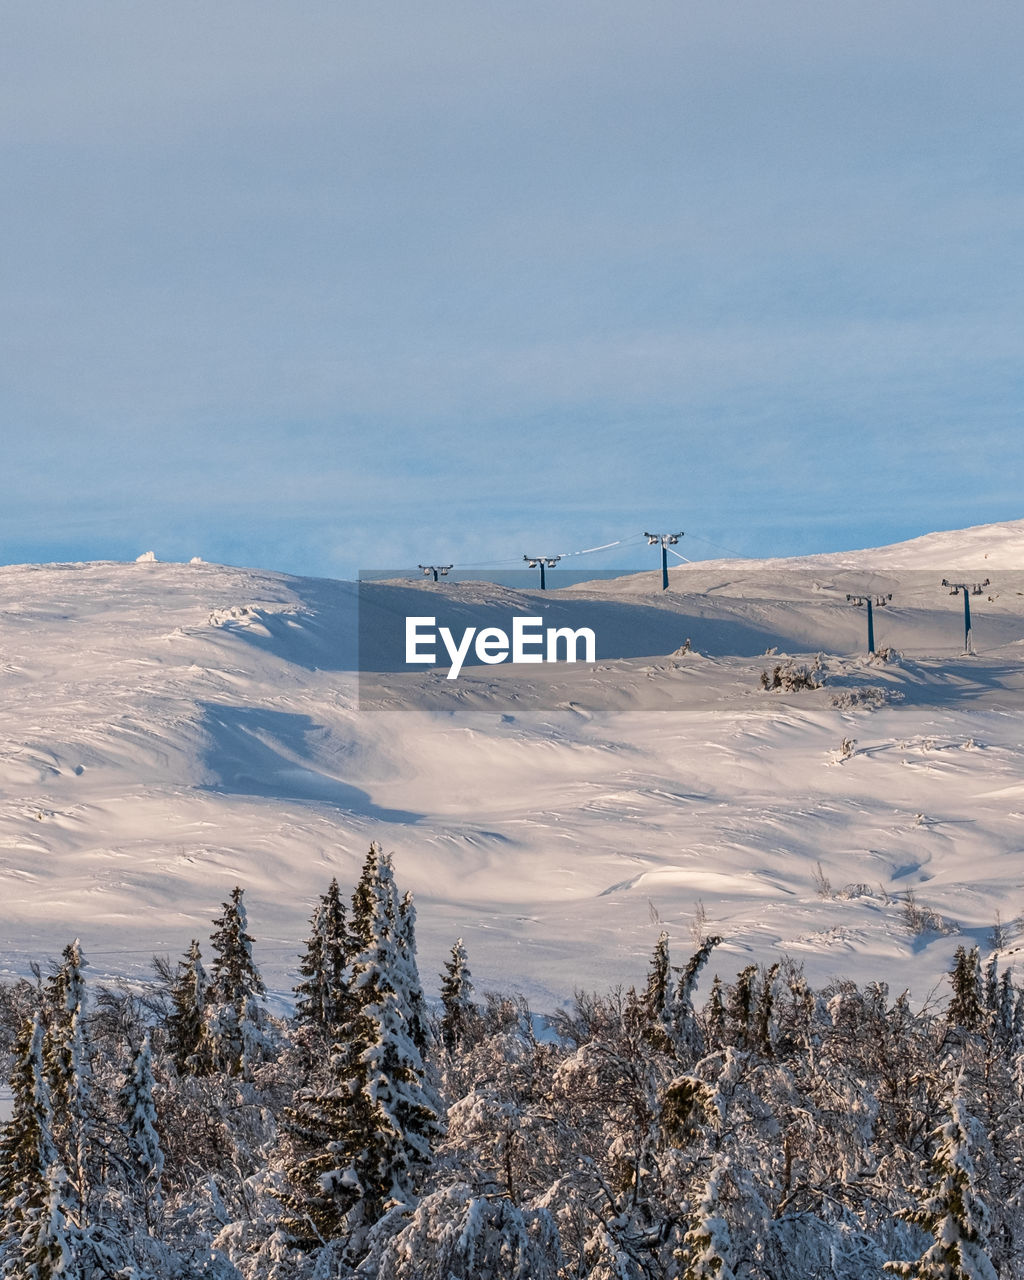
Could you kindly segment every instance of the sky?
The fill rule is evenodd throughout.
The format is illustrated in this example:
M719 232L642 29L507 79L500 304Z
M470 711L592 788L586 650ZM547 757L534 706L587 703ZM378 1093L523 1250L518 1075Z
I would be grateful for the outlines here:
M936 530L1021 517L1024 191L1024 13L1018 5L937 0L843 5L756 0L369 3L352 0L110 0L90 5L8 0L0 49L0 339L7 357L0 363L0 562L135 558L141 551L341 578L378 565L516 563L524 553L566 552L629 538L593 562L630 567L654 558L640 532L683 530L687 557L785 555L877 545Z

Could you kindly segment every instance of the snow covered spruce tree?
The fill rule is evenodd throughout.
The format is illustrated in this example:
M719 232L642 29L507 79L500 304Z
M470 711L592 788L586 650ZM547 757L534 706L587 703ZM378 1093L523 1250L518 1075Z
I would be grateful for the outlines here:
M201 958L199 943L194 938L184 959L180 964L170 992L172 1010L166 1022L168 1050L180 1075L205 1075L210 1066L206 1032L205 1014L207 999L208 980Z
M138 1190L147 1227L151 1229L160 1217L163 1207L161 1186L164 1158L159 1136L155 1102L151 1039L148 1031L133 1061L120 1093L120 1101L125 1119L124 1134L131 1164L130 1171L130 1184Z
M723 939L717 935L712 935L705 940L691 957L681 973L668 1014L671 1038L678 1054L694 1062L705 1052L705 1037L694 1007L693 999L699 978L714 949Z
M68 1260L66 1208L62 1198L66 1177L52 1137L53 1115L50 1092L43 1063L43 1029L39 1016L25 1023L14 1046L15 1064L11 1079L12 1115L0 1135L0 1204L3 1216L0 1244L0 1264L3 1276L47 1280L60 1274Z
M658 1157L665 1219L671 1226L670 1239L679 1276L689 1280L714 1276L797 1278L820 1274L822 1249L809 1248L806 1240L791 1242L790 1266L786 1261L790 1214L785 1200L790 1189L788 1143L779 1120L796 1101L789 1073L778 1064L761 1059L755 1052L729 1046L696 1062L691 1073L675 1078L664 1091L660 1120L665 1140ZM794 1215L801 1224L807 1216L814 1227L813 1215Z
M930 1234L934 1241L919 1260L913 1261L890 1261L885 1264L886 1271L909 1280L997 1280L997 1274L986 1252L985 1240L990 1220L989 1210L978 1192L976 1170L971 1151L971 1123L961 1098L957 1095L952 1102L948 1119L935 1133L936 1149L931 1161L933 1176L931 1187L917 1189L921 1202L918 1208L904 1211L899 1216Z
M296 1002L296 1023L312 1030L316 1038L331 1043L337 1036L344 1022L347 984L347 968L351 947L351 940L347 931L345 906L337 880L333 878L328 889L315 907L311 921L311 931L299 964L300 981L295 988Z
M457 1053L471 1033L478 1016L472 998L473 988L466 949L460 936L452 948L449 960L445 963L440 992L440 996L444 1012L441 1021L441 1038L448 1053Z
M671 973L668 932L661 931L651 959L646 986L640 1004L652 1042L658 1049L667 1049L669 1045L668 1028L671 999Z
M85 1025L84 961L77 941L66 948L61 963L44 987L41 1010L22 1039L14 1083L14 1120L6 1135L0 1178L4 1185L5 1221L21 1226L20 1241L8 1241L3 1260L13 1259L5 1273L20 1280L48 1280L51 1276L74 1280L132 1275L142 1280L149 1274L132 1268L124 1217L107 1198L108 1159L117 1127L109 1125L104 1110L105 1098L94 1082Z
M662 931L656 943L650 964L645 990L639 998L638 1005L647 1025L649 1037L654 1048L679 1054L693 1062L704 1053L704 1034L693 1003L693 998L700 975L714 949L722 940L717 936L709 936L699 947L682 969L674 968L680 975L673 991L671 978L673 967L670 962L668 932Z
M90 1093L92 1082L92 1071L85 1033L85 962L79 941L75 940L65 948L61 964L47 983L44 1006L46 1029L43 1044L43 1059L53 1107L53 1136L64 1165L81 1218L89 1199Z
M342 1176L355 1174L359 1197L354 1221L372 1221L393 1204L412 1203L421 1177L430 1163L432 1142L441 1132L438 1101L426 1081L425 1065L417 1042L422 1036L422 991L417 970L412 929L411 900L399 902L391 860L375 846L367 856L353 909L354 932L362 947L352 960L350 993L353 1013L346 1026L342 1058L351 1098L345 1142L350 1161Z
M723 985L719 975L715 974L707 1004L705 1006L703 1022L709 1050L724 1047L726 1030L726 1013L723 995Z
M755 1041L755 1021L757 966L752 964L746 966L737 976L735 983L729 988L725 1009L728 1037L730 1042L744 1049L753 1048Z
M291 1188L284 1198L287 1211L283 1225L296 1243L309 1249L330 1241L344 1240L350 1258L359 1256L369 1228L391 1208L414 1204L419 1182L430 1161L431 1142L440 1131L437 1102L425 1081L425 1066L414 1036L416 1011L409 994L420 990L408 927L396 889L390 858L372 845L353 897L351 920L354 951L348 973L343 1034L285 1116L287 1177Z
M953 969L950 974L953 993L947 1012L947 1020L951 1026L967 1031L975 1031L984 1024L986 1013L978 947L967 949L960 945L956 950Z
M725 1155L717 1154L711 1157L710 1170L699 1180L700 1192L693 1197L693 1206L682 1244L677 1253L677 1261L686 1269L681 1272L682 1280L735 1280L735 1275L728 1261L731 1251L730 1230L721 1212L721 1184L726 1164Z
M254 1065L265 1059L271 1051L263 1002L265 987L252 956L252 938L247 931L247 918L243 900L243 890L236 885L223 907L223 915L214 920L215 932L210 936L214 954L204 1022L204 1032L214 1067L228 1075L250 1080Z
M405 892L400 899L396 926L397 960L395 971L396 985L408 1011L409 1033L422 1058L426 1055L430 1039L424 994L420 980L416 960L415 922L416 914L411 892Z

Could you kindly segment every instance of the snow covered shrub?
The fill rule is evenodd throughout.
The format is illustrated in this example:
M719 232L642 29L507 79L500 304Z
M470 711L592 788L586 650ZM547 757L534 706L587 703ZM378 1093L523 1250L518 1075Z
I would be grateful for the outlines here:
M810 668L790 662L785 665L776 664L769 675L768 669L763 670L760 677L760 687L764 690L798 691L805 689L819 689L824 681L820 676L821 668L817 666Z
M925 906L917 900L913 888L907 890L904 896L902 907L903 924L913 936L920 936L929 933L944 935L960 933L959 923L947 919L933 909Z
M819 859L812 874L812 881L816 892L819 897L826 900L832 898L833 894L833 890L831 882L824 870Z
M876 710L886 705L903 701L905 696L902 692L869 686L858 686L835 693L831 698L831 705L842 710L858 708L871 711Z

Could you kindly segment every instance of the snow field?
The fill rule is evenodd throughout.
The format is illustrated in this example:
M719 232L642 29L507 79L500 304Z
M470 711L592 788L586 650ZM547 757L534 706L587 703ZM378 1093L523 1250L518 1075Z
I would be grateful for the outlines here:
M599 661L591 666L467 667L456 682L437 672L380 674L355 685L355 586L204 564L13 566L0 570L0 877L4 903L2 968L18 974L80 935L93 976L143 973L154 950L179 956L193 936L206 940L211 919L235 882L245 887L257 959L278 999L286 999L311 906L334 874L350 889L371 839L394 851L399 884L416 894L421 971L429 992L454 937L464 936L477 984L520 989L541 1009L562 1002L574 989L640 981L661 928L680 957L699 928L726 935L715 964L723 973L789 952L817 985L840 973L909 987L922 999L947 970L958 943L986 945L997 912L1008 925L1024 910L1022 874L1024 653L1024 521L797 565L704 564L674 568L669 593L651 573L540 596L479 583L443 585L473 625L487 625L498 608L570 618L577 609L599 608ZM866 622L845 592L893 590L893 605L875 612L877 642L902 648L903 663L873 664L860 655ZM962 603L938 587L936 573L995 575L974 607L976 657L962 658ZM791 662L810 668L823 652L822 688L764 692L760 673ZM393 617L434 585L375 586L377 608ZM906 891L948 932L907 928ZM696 652L669 657L689 636Z

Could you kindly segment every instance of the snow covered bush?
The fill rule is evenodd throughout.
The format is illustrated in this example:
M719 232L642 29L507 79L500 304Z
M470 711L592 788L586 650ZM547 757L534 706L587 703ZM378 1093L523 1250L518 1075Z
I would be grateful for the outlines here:
M769 673L768 669L763 670L760 677L760 687L764 690L781 690L786 692L820 688L824 680L820 667L809 667L788 662L784 665L776 664Z

